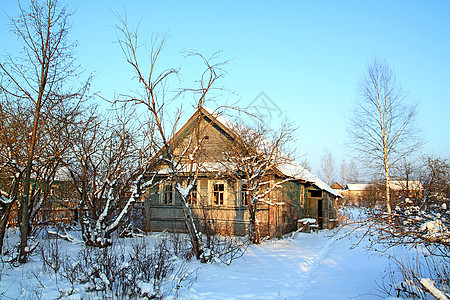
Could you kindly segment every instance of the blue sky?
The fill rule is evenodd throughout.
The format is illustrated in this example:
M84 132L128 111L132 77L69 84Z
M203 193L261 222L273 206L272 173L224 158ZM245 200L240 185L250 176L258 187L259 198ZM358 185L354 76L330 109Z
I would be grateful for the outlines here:
M447 90L450 84L450 2L445 1L197 1L192 3L188 1L74 1L68 6L76 10L73 20L72 38L78 40L77 55L85 70L96 74L93 88L109 99L133 88L132 74L117 44L114 26L117 22L113 10L121 14L126 10L131 26L141 20L141 40L149 41L153 33L166 33L170 35L160 67L176 67L182 64L183 84L187 85L200 74L195 61L184 61L180 52L184 49L195 49L206 56L222 49L222 59L232 59L226 68L229 74L222 83L236 94L223 94L223 103L239 100L242 107L246 107L262 92L299 127L295 146L311 163L313 171L318 170L323 149L333 152L338 168L343 158L349 155L344 146L346 138L346 116L351 109L356 98L357 84L372 58L384 58L393 68L402 87L407 91L410 100L419 103L418 127L422 128L428 142L421 151L450 157L450 95ZM0 49L11 50L6 18L0 20ZM16 14L16 0L3 0L0 9L11 16ZM185 99L186 117L192 112L189 99ZM268 122L274 126L279 125L280 119L274 116Z

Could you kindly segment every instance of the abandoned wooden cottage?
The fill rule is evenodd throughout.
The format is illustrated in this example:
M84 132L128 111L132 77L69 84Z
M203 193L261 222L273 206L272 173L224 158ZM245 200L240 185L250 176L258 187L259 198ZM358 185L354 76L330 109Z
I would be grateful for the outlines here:
M197 226L200 230L212 229L216 232L227 235L246 235L249 222L249 213L245 199L247 185L228 169L224 170L225 153L223 149L240 138L233 129L232 122L210 109L202 107L196 111L178 131L170 141L176 155L185 155L185 163L178 171L178 177L191 176L195 172L196 180L190 192L188 200ZM335 206L336 200L340 195L318 178L293 160L288 166L277 166L266 180L268 185L283 181L279 188L274 189L266 196L277 200L273 204L262 202L258 207L256 215L261 236L278 236L297 229L298 220L305 218L315 218L320 228L332 228L337 217ZM171 179L173 171L162 163L159 167L156 176L160 184L148 190L145 196L145 231L186 231L181 198ZM187 150L186 145L191 144L193 140L202 142L189 146L191 150ZM193 163L194 151L196 159Z

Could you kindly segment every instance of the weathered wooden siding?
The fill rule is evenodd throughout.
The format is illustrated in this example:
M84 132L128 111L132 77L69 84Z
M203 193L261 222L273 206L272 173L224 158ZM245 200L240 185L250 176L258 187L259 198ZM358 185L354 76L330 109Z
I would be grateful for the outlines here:
M223 205L214 205L211 186L215 182L220 182L224 181L204 178L199 178L197 186L197 204L190 205L198 228L202 231L206 230L206 224L216 232L225 235L243 235L247 234L249 215L246 205L240 205L240 188L236 180L229 179L225 180L227 187ZM277 189L269 196L280 203L276 205L259 204L257 214L261 236L278 236L296 229L297 220L305 216L306 207L301 205L300 198L302 186L299 182L290 182L283 184L282 188ZM146 231L186 231L180 197L175 195L175 205L160 204L160 190L156 188L146 194Z
M233 235L243 235L247 234L249 214L246 206L241 204L240 185L237 180L228 178L224 179L225 174L221 174L220 170L215 170L212 166L220 161L225 161L224 150L230 142L229 133L202 114L202 118L193 119L185 125L171 142L174 154L179 156L183 154L183 164L188 167L192 161L196 161L202 167L208 166L209 169L201 169L197 182L197 203L190 206L198 228L203 231L210 228L219 233ZM281 188L277 188L268 195L270 199L275 201L276 205L259 204L257 214L261 236L280 236L287 232L297 229L297 220L307 216L317 218L317 198L308 199L305 184L295 181L284 183ZM160 187L147 192L145 196L145 229L149 231L160 231L164 230L185 231L184 217L180 197L174 192L174 204L161 204L160 197ZM213 204L212 187L214 181L227 183L223 205L217 205ZM328 222L330 208L328 195L323 195L323 216L324 224ZM274 180L281 180L272 175ZM315 189L310 185L307 189ZM193 171L192 168L184 171ZM195 153L195 159L191 160ZM161 170L165 167L161 165Z

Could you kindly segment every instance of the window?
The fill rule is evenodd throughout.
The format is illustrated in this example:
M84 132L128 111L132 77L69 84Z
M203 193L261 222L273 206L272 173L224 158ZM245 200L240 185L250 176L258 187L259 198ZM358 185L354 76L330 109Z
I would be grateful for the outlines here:
M166 184L162 186L161 199L161 204L174 204L174 199L173 186L170 184Z
M217 184L213 184L213 203L216 205L223 205L224 203L224 197L225 185L222 183L215 183Z
M192 205L197 204L197 185L195 184L192 188L190 192L189 196L187 200L188 200L188 204Z
M241 186L241 190L240 205L243 206L247 205L247 197L248 185L246 184L242 184Z
M320 190L309 190L309 192L308 190L309 194L308 196L312 198L321 198L322 196L322 191Z

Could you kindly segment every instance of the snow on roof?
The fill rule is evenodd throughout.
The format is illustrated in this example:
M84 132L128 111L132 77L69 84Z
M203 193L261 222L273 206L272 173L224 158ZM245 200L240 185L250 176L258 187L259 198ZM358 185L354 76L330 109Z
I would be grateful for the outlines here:
M369 188L375 186L372 184L347 184L346 189L346 190L355 191L361 191Z
M319 188L337 197L343 197L324 182L294 160L289 158L288 156L283 153L280 153L284 156L288 157L291 162L283 164L278 165L278 170L285 175L299 180L303 180L314 185ZM207 107L203 106L204 109L210 114L218 121L232 131L237 126L241 126L234 122L229 120L223 116L218 112ZM264 142L270 143L268 140Z
M283 164L278 166L279 170L284 174L288 176L291 176L299 180L303 180L307 182L311 183L321 189L324 190L337 197L343 197L324 182L305 168L296 162L297 161L292 160L290 164Z
M226 118L216 110L214 110L205 106L202 106L203 110L204 109L210 114L218 121L229 129L232 130L238 126L239 126L238 124Z
M404 180L391 180L390 183L390 189L395 190L405 190L407 185L409 190L421 190L424 188L423 187L420 181L409 180L408 183ZM352 191L360 191L376 187L376 184L372 183L367 183L365 184L347 184L347 188L345 189Z
M408 187L408 190L421 190L424 188L423 187L420 181L416 180L407 180L409 181L403 180L391 180L390 183L390 188L394 190L406 190L406 187Z

